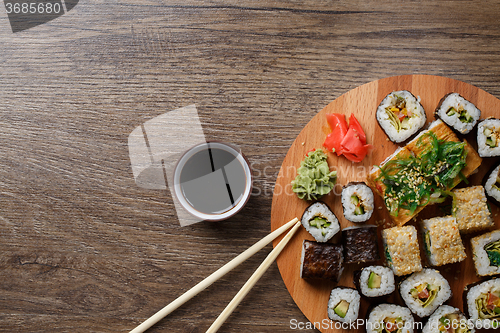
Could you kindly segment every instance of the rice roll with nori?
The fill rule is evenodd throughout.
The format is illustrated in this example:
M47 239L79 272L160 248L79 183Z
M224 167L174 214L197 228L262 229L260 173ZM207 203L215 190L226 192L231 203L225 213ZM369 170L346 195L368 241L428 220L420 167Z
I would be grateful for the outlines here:
M493 118L489 118L480 122L478 125L477 137L478 151L479 156L484 157L489 157L500 156L500 119Z
M397 276L401 276L420 271L422 270L421 260L416 228L410 224L409 226L397 227L382 230L382 237L386 259L389 266Z
M414 325L414 319L409 309L405 307L393 304L384 304L386 303L375 306L369 313L366 322L366 333L413 333Z
M400 293L405 303L411 311L420 317L426 317L430 315L440 306L449 299L452 295L451 289L448 282L437 270L431 269L423 269L422 271L413 274L400 283Z
M496 204L500 206L500 164L497 164L486 176L484 182L483 180L484 185L485 193L488 198Z
M490 280L478 282L465 287L463 296L464 304L464 308L470 319L476 328L500 328L500 278L496 278Z
M355 272L354 277L354 283L359 292L366 297L373 298L385 296L389 295L395 291L395 280L393 271L390 268L382 266L368 266L359 271Z
M382 101L378 107L376 113L376 117L379 124L390 140L395 143L400 143L405 141L418 132L426 123L426 116L425 111L417 98L408 91L404 90L400 91L395 91L387 95Z
M477 275L484 276L500 274L500 230L496 230L479 236L478 236L471 239L472 250L475 267Z
M364 222L370 219L372 215L374 207L374 199L372 189L362 182L351 182L343 187L341 197L343 208L344 217L351 222Z
M360 300L360 295L356 289L343 287L333 288L329 299L327 313L328 311L328 317L332 320L343 322L353 322L357 320L359 314Z
M304 240L303 243L301 258L301 262L300 277L306 279L325 279L338 282L343 270L343 253L342 245L315 242L315 241Z
M462 134L467 134L473 129L481 115L481 112L474 104L467 100L457 93L449 93L442 98L438 104L438 106L435 111L435 116L443 121L458 132Z
M315 202L306 209L302 217L301 222L305 229L319 242L325 242L332 238L336 233L340 231L340 225L336 216L324 202Z
M343 229L342 234L342 241L344 248L344 261L348 264L353 263L372 262L380 259L378 248L377 226L372 225L368 225L364 226L354 226Z
M451 306L446 305L442 305L432 314L422 330L422 333L444 333L442 332L451 333L474 333L475 331L474 327L467 322L467 318L465 316L460 310Z

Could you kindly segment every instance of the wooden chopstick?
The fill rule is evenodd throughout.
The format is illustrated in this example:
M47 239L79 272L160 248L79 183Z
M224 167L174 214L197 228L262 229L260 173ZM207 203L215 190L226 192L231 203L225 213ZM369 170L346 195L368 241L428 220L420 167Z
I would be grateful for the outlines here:
M145 331L186 302L209 286L256 253L291 227L297 223L298 219L294 218L262 239L233 259L225 265L200 282L189 290L153 315L130 332L131 333L141 333Z
M242 300L248 293L250 290L262 276L274 261L293 236L301 224L300 222L296 222L294 226L287 234L270 253L249 279L223 311L206 332L207 333L215 333L239 304Z

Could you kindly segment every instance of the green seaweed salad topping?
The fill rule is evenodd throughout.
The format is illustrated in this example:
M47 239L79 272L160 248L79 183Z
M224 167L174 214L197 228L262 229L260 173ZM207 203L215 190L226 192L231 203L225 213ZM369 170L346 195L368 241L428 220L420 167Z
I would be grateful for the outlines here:
M484 249L486 252L490 262L490 266L494 266L499 267L500 265L500 240L496 240L485 245Z
M291 182L293 191L301 199L312 200L316 200L320 197L329 193L334 188L337 178L337 171L330 171L327 161L327 155L321 150L315 150L315 151L308 153L297 170L298 174L295 179Z
M376 180L381 182L386 186L384 200L391 215L398 216L399 209L408 209L412 215L419 206L424 206L431 203L439 203L444 201L447 195L452 195L449 191L454 185L455 178L459 176L462 180L467 181L461 170L465 167L467 153L464 142L455 142L438 139L434 132L427 132L421 136L417 142L417 147L424 146L422 140L428 137L430 142L424 144L428 146L417 156L411 155L407 158L390 160L384 166L380 167L381 173Z

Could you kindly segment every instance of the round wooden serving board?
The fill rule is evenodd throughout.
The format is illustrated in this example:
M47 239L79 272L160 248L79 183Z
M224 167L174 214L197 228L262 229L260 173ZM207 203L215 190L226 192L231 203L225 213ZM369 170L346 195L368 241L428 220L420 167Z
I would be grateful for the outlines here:
M284 160L276 182L272 203L271 226L272 231L295 217L301 218L304 211L311 202L299 199L292 191L290 183L296 176L296 171L307 152L313 149L321 149L326 136L330 131L326 118L326 113L344 113L347 117L353 112L367 134L367 142L376 148L360 163L352 163L342 156L338 157L334 154L328 152L328 162L332 170L337 170L338 177L337 184L332 193L320 199L328 204L339 219L342 229L355 224L344 219L340 197L341 187L351 181L364 181L372 166L380 164L386 157L394 152L397 146L388 140L376 121L375 112L379 104L388 93L397 90L408 90L421 98L421 103L427 114L427 124L434 120L433 113L440 99L447 93L457 92L477 106L482 112L481 118L492 116L500 117L500 100L478 88L466 83L443 77L423 75L405 75L378 80L358 87L337 98L318 113L304 128L293 143ZM300 279L300 258L303 239L313 240L312 236L302 227L276 260L286 286L295 302L312 325L323 333L344 331L335 327L335 322L330 323L327 314L327 304L330 293L336 284L328 281L310 282ZM462 310L462 290L465 285L479 280L475 273L471 256L470 237L462 237L467 253L467 259L461 263L438 267L439 271L448 279L453 291L453 298L447 303ZM390 217L380 197L375 195L376 208L372 217L368 223L379 225L379 236L381 228L390 227ZM471 185L480 184L484 175L498 158L484 159L479 172L468 178ZM339 286L353 287L353 272L366 265L346 265ZM446 214L435 205L425 208L412 223L416 225L422 219ZM490 203L497 229L500 225L499 208ZM365 318L369 304L366 299L362 299L359 318ZM465 138L476 148L475 130ZM403 304L397 292L388 301ZM331 242L340 242L338 234ZM425 254L421 252L422 261L425 266ZM349 332L365 330L362 326ZM386 264L383 260L374 264ZM382 248L379 237L380 254Z

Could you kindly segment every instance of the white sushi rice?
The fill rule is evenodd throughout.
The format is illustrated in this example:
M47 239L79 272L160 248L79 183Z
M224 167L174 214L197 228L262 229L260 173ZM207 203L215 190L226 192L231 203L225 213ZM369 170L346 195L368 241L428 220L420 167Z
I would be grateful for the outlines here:
M487 157L500 156L500 119L489 118L482 121L478 124L477 136L478 152L479 156L483 157ZM487 129L493 132L497 138L496 147L490 147L486 142L486 136L484 132L486 128Z
M471 242L474 262L476 270L477 275L482 276L492 275L500 273L500 267L495 266L491 266L486 250L484 249L485 245L500 239L500 230L495 230L497 231L490 232L483 235L472 238Z
M470 330L469 333L474 333L475 329L467 322L467 318L461 313L459 309L451 306L446 305L442 305L433 313L424 327L421 333L443 333L439 329L440 323L440 319L444 316L451 314L458 314L459 316L458 322L450 323L450 325L458 325L456 326L450 326L453 327L467 328Z
M476 301L483 293L487 293L494 290L500 290L500 278L495 279L489 280L470 288L469 292L467 294L467 304L463 306L467 306L468 312L470 319L478 329L481 326L487 329L486 325L491 327L492 321L488 319L480 319L476 305Z
M473 129L481 115L481 111L472 103L461 96L457 93L452 93L447 95L439 107L436 111L436 115L441 119L448 125L452 127L456 130L462 134L467 134ZM452 116L447 115L448 110L453 107L456 110L464 110L471 116L473 120L469 123L463 122L459 119L460 114L456 111Z
M409 309L405 307L397 305L391 304L381 304L373 308L373 309L370 313L366 322L366 333L379 333L381 328L383 328L383 320L386 318L397 318L401 317L404 322L405 323L401 324L402 328L401 333L413 333L414 329L414 320L412 315Z
M490 174L486 182L485 183L484 187L487 195L493 198L499 202L500 204L500 189L497 189L499 188L493 186L496 182L497 177L500 169L500 163Z
M348 220L352 222L364 222L370 219L372 215L374 208L374 198L372 190L364 183L350 183L345 186L342 191L341 196L341 201L342 201L344 217ZM351 196L356 195L360 200L364 210L364 213L356 216L355 211L356 206L351 201Z
M430 315L441 305L449 299L452 295L451 289L448 282L437 270L431 269L424 269L420 272L414 273L400 284L400 293L405 303L411 311L420 317L426 317ZM411 295L411 289L416 287L424 283L434 285L440 287L434 300L424 308L418 300Z
M357 320L359 314L359 310L361 297L356 289L339 287L332 290L328 304L328 314L329 318L336 321L345 322L353 322ZM334 310L335 308L342 300L344 300L349 303L348 310L344 318L336 314Z
M387 95L382 101L378 107L376 113L376 117L378 122L391 141L396 143L400 143L406 140L416 133L425 125L426 119L425 111L417 98L408 91L404 90L400 91L395 91ZM404 98L406 105L406 109L412 113L412 116L408 118L407 129L402 129L398 131L392 124L386 109L395 105L398 96Z
M330 209L325 203L321 202L315 202L307 208L302 217L301 222L305 229L313 236L316 241L321 242L326 242L330 239L336 234L340 231L340 225L338 220L334 213ZM313 219L316 215L326 219L327 221L331 222L330 226L324 229L318 228L310 225L309 221Z
M369 266L362 269L360 277L360 290L363 295L369 297L377 297L390 294L395 291L395 284L394 273L390 268L382 266ZM381 277L381 283L379 288L368 288L368 282L371 272L375 273Z

